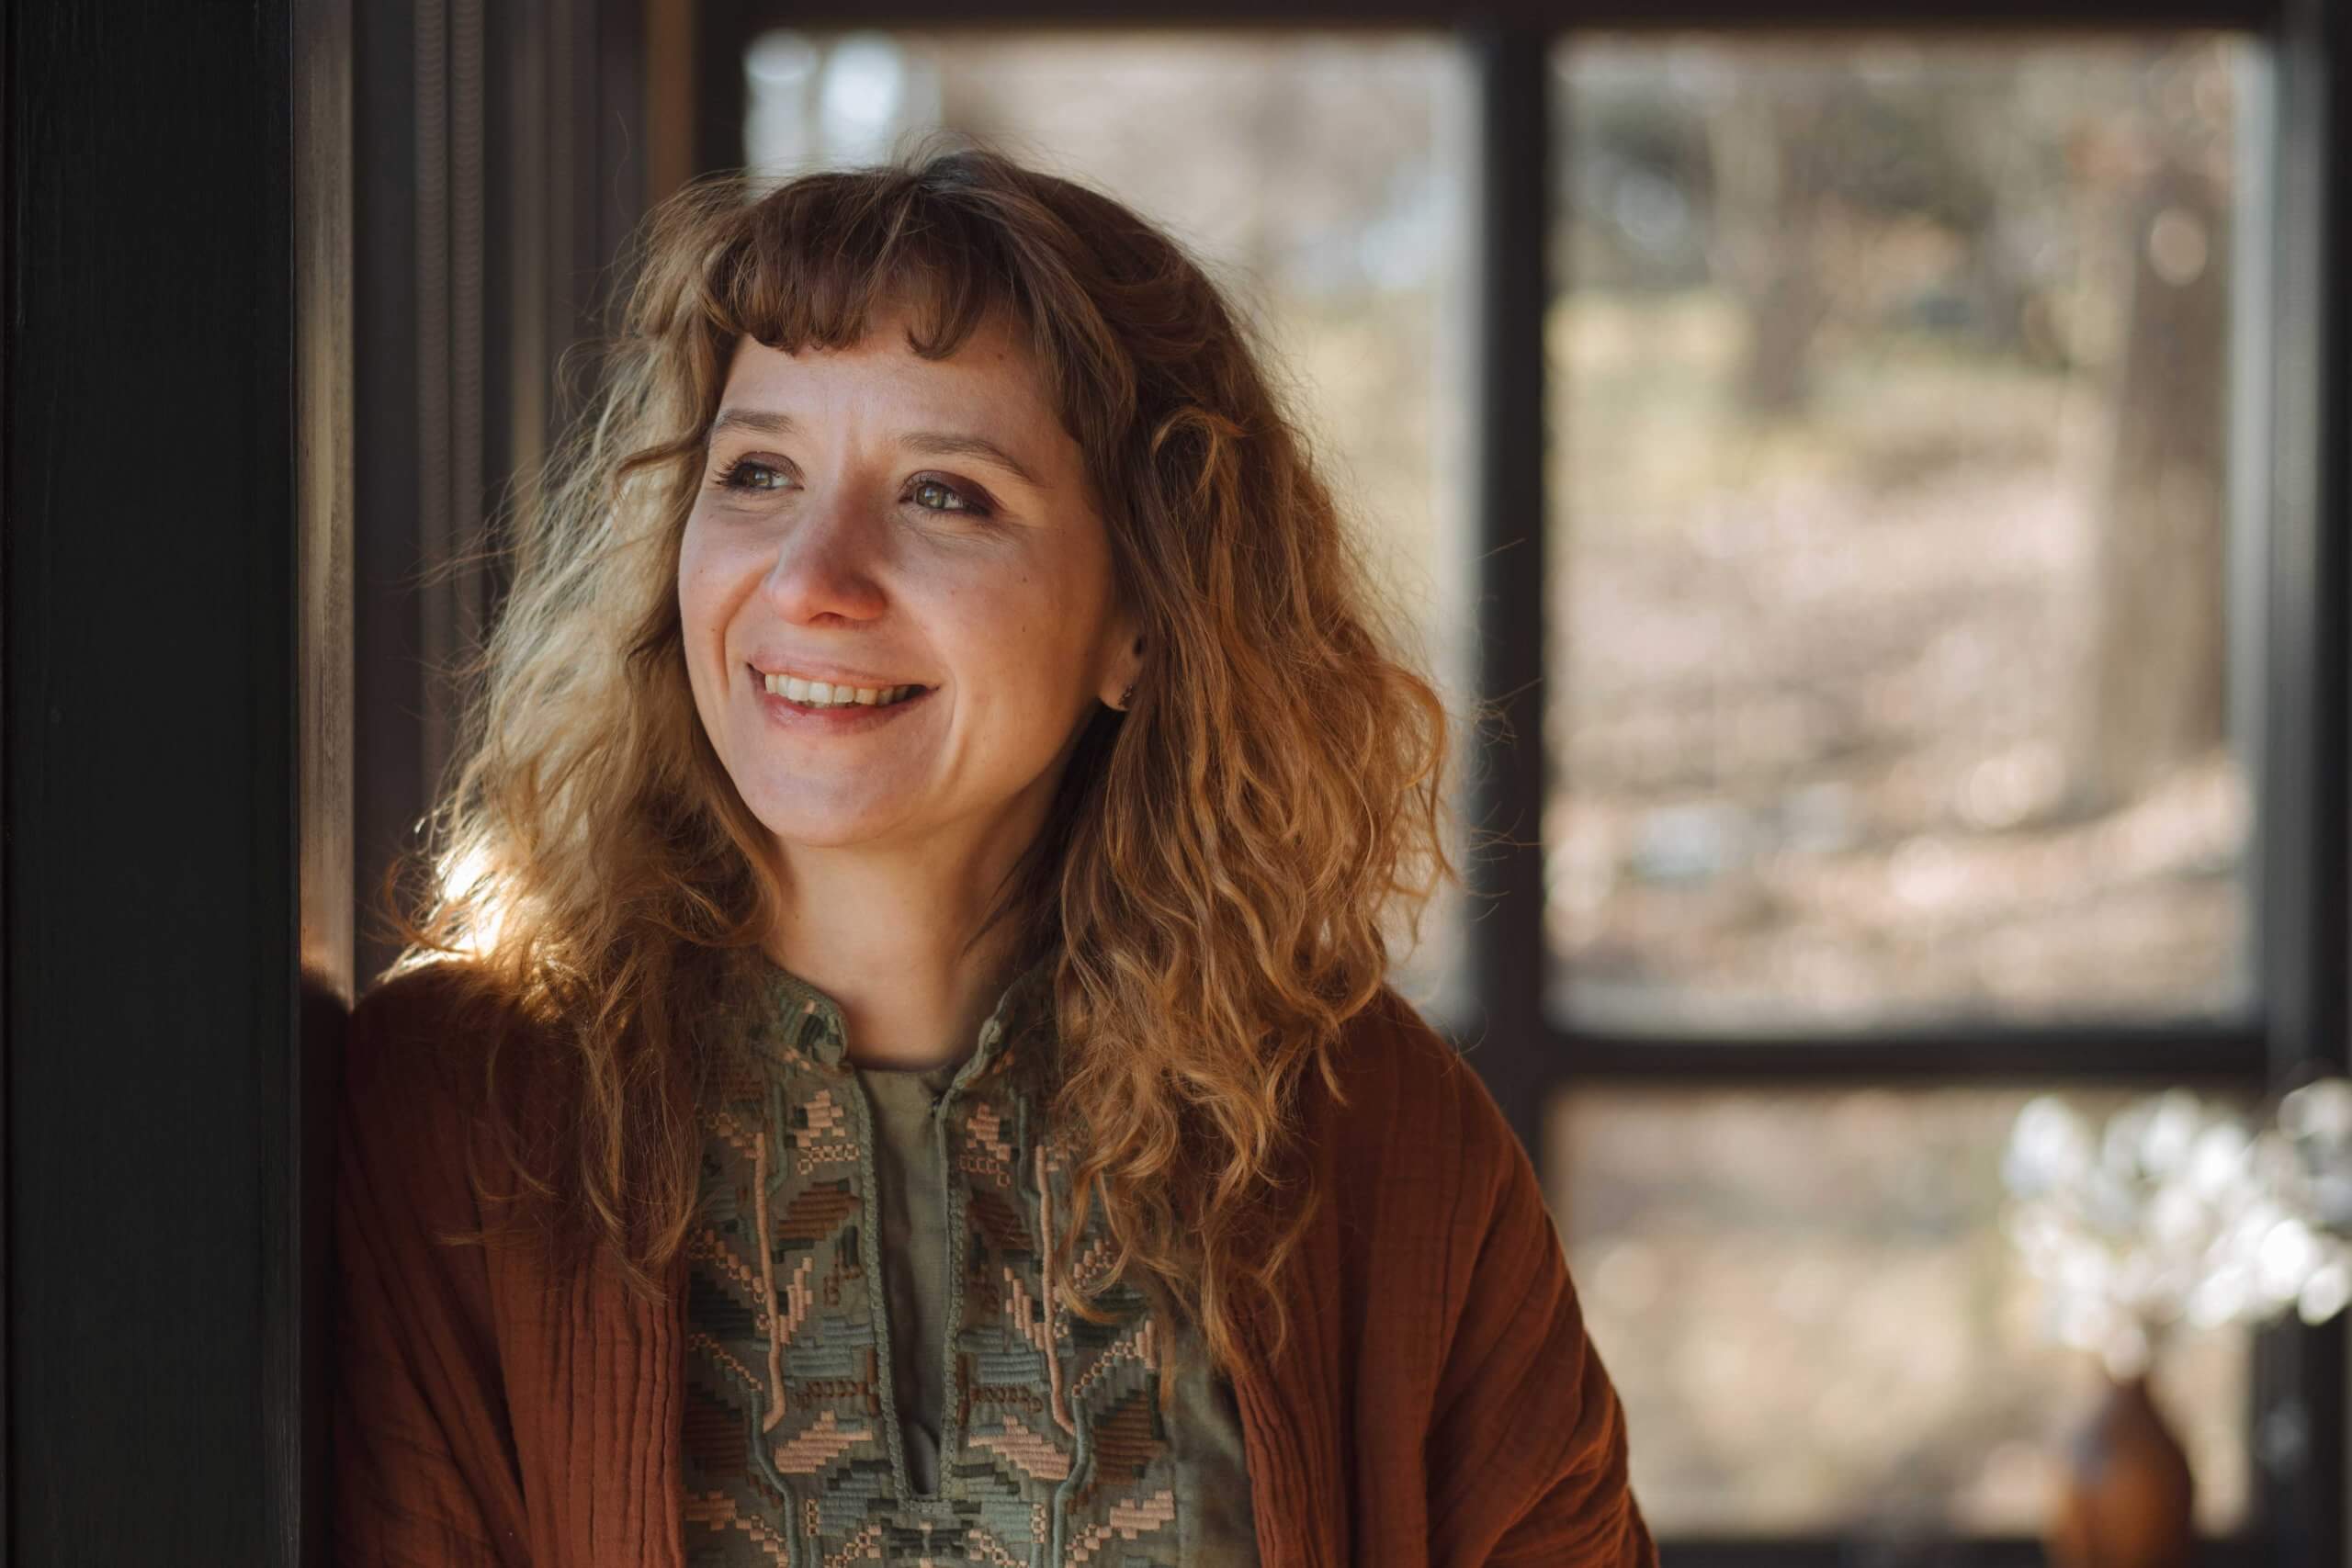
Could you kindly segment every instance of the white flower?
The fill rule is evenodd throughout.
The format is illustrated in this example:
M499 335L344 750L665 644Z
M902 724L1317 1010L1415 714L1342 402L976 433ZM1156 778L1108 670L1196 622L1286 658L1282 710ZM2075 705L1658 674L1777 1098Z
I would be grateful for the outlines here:
M2024 1264L2045 1285L2052 1332L2065 1342L2098 1350L2119 1372L2143 1367L2162 1329L2179 1320L2202 1327L2262 1321L2292 1307L2306 1323L2322 1323L2352 1302L2352 1084L2339 1077L2308 1085L2282 1098L2274 1125L2253 1134L2233 1116L2177 1088L2116 1112L2098 1134L2058 1096L2038 1095L2020 1109L2003 1156L2002 1176L2011 1197L2002 1224Z

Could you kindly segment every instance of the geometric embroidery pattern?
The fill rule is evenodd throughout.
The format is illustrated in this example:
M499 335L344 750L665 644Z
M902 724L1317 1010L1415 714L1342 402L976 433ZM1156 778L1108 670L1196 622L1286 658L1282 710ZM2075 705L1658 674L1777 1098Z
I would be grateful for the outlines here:
M1045 1265L1070 1199L1058 1153L1033 1136L1031 1108L996 1063L1024 987L1011 987L943 1101L951 1282L944 1312L952 1356L940 1414L938 1495L910 1495L885 1335L871 1107L843 1051L836 1011L778 969L773 1007L748 1032L703 1109L702 1205L689 1250L684 1455L687 1561L696 1568L733 1564L974 1563L1001 1568L1180 1568L1180 1475L1163 1410L1164 1332L1144 1293L1118 1283L1098 1299L1111 1321L1089 1323L1050 1297ZM1081 1279L1096 1279L1109 1252L1099 1200L1093 1201L1080 1254Z

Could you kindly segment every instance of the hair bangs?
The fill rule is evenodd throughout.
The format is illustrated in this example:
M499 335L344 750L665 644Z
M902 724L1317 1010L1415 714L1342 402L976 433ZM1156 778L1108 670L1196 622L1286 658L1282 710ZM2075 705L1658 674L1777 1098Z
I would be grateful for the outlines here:
M910 349L926 358L944 358L958 351L992 314L1026 325L1032 319L1001 234L980 217L911 177L884 182L822 175L797 181L748 209L741 233L719 256L705 306L713 328L731 338L745 336L781 352L847 348L864 340L878 317L905 311Z

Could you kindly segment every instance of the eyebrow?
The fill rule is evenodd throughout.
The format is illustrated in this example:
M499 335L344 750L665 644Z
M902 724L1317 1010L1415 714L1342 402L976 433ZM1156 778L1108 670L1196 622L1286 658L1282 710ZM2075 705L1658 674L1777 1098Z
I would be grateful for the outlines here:
M1000 467L1030 485L1043 489L1043 481L1024 464L994 442L978 434L940 432L911 432L899 436L900 446L931 456L975 457ZM730 408L720 411L713 421L707 436L711 441L728 430L745 430L780 437L797 434L799 426L786 414L752 409Z

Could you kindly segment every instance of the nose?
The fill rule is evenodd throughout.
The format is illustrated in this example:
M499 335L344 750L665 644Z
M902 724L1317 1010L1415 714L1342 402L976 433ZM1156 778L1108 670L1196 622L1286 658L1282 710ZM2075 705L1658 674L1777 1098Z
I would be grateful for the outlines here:
M822 624L829 618L845 621L871 620L881 613L885 601L875 570L880 547L881 524L845 486L835 485L797 509L791 526L786 531L762 588L779 615L797 624Z

